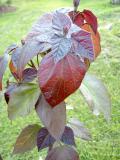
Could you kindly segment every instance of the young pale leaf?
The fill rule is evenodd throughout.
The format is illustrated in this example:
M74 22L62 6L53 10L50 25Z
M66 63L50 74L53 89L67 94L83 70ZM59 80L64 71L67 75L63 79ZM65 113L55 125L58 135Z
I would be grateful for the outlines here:
M17 49L17 45L15 44L13 44L9 46L6 50L4 54L4 56L0 57L0 90L2 90L2 82L3 76L6 70L9 59L9 53L12 52L16 47Z
M48 13L46 14L45 14L41 17L40 18L37 22L37 23L34 24L31 30L28 34L25 40L26 42L30 40L38 38L39 39L41 39L40 42L49 42L51 37L52 37L53 33L52 24L53 15L52 13Z
M17 68L18 74L20 78L22 77L22 73L27 63L35 56L40 53L45 51L49 49L49 43L48 45L40 42L36 40L31 40L33 41L28 41L23 47L21 51L21 52L18 63Z
M57 140L61 140L60 139L64 131L66 122L66 106L64 102L61 103L54 108L52 110L52 108L46 101L43 95L39 100L38 104L37 102L36 111L37 113L43 123L48 130L51 135Z
M5 53L3 57L0 57L0 90L2 90L2 82L3 76L7 67L8 62L9 58L9 55Z
M79 120L75 119L71 119L69 122L70 127L73 129L75 136L80 138L84 140L88 140L87 141L91 140L91 135L89 131L87 131L89 130L85 128L83 122L82 124Z
M10 97L8 105L8 116L10 120L14 120L17 116L23 116L21 117L28 115L34 107L39 97L40 93L40 92L39 88L37 84L27 83L23 83L25 84L21 84L13 89L10 95Z
M83 13L82 13L86 21L92 28L95 33L97 32L98 25L97 18L90 10L84 10Z
M11 60L13 64L13 65L16 69L17 71L17 68L20 57L22 51L22 47L18 47L14 50L13 50L11 58Z
M37 135L40 128L40 126L36 124L34 125L30 125L23 129L21 133L17 139L16 143L14 147L13 154L22 154L28 151L31 151L35 146L36 148L37 140Z
M51 136L46 128L41 128L39 132L38 131L37 142L38 150L41 150L48 147L53 146L53 145L55 141L55 139ZM66 126L63 134L60 140L65 144L75 146L77 145L75 145L74 134L71 128Z
M45 160L79 160L79 156L77 152L72 148L68 146L59 146L61 147L57 147L51 150L48 154Z
M45 97L45 98L49 104L53 107L54 107L60 103L71 94L75 92L79 87L83 79L86 72L86 68L84 64L80 59L79 57L73 54L69 54L62 59L62 60L57 63L54 63L54 59L52 55L50 54L49 54L45 56L42 61L40 67L38 71L38 75L40 88Z
M107 121L110 121L111 111L111 102L110 97L107 90L101 80L100 80L95 76L90 74L86 74L86 75L80 88L80 90L82 94L85 98L85 99L90 107L95 114L95 112L96 110L103 113L105 118L106 118Z
M55 139L51 136L46 128L41 128L39 132L38 131L37 140L37 146L39 151L43 149L53 145L55 141Z

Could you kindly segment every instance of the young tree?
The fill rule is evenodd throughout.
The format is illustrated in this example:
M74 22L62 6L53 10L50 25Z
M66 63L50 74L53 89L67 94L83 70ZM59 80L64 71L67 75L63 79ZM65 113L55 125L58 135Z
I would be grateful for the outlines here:
M73 0L74 8L72 9L59 9L50 13L43 15L34 26L22 42L20 46L14 44L7 48L3 57L0 57L0 88L2 91L2 79L8 63L9 61L9 68L13 77L13 81L7 80L7 88L4 94L6 102L8 105L8 116L10 120L14 120L19 116L26 117L34 108L44 126L37 124L31 124L24 128L18 138L14 147L13 154L24 153L33 149L37 145L39 151L45 148L48 148L48 155L46 156L46 160L79 160L79 156L76 151L75 136L79 137L85 140L91 140L91 136L89 132L79 120L74 119L68 120L68 126L66 120L66 106L65 99L79 89L93 113L97 115L101 112L103 113L105 118L109 121L110 119L110 107L111 105L108 93L102 82L94 76L87 73L91 63L95 60L100 53L101 49L100 42L100 36L98 30L98 26L97 17L89 10L78 11L78 8L80 0Z

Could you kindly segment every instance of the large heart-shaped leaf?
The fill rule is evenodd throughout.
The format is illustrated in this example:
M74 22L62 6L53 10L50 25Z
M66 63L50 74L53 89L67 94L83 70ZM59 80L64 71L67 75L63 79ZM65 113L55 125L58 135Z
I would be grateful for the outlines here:
M96 110L98 115L98 111L103 113L105 118L106 118L107 122L108 121L110 120L111 110L111 102L110 97L107 90L101 80L100 80L95 76L90 74L86 74L86 75L80 88L80 90L82 94L85 98L85 99L92 110L96 115L95 111L96 113Z
M79 160L79 156L77 152L72 148L67 146L59 146L61 147L57 147L50 151L47 156L45 160Z
M28 151L31 151L35 146L36 148L37 140L37 135L40 128L40 126L36 124L34 125L30 125L23 129L18 138L17 139L16 143L14 147L13 154L19 154L24 153Z
M57 63L54 63L54 59L52 55L50 54L48 54L48 55L44 57L41 63L38 73L39 83L41 90L45 97L45 98L49 104L53 107L54 107L61 102L71 94L75 92L79 87L84 77L86 70L86 68L84 64L80 59L79 57L73 54L69 54L62 59L62 60Z
M46 128L41 128L38 134L37 138L37 142L38 150L42 150L42 149L53 146L53 145L55 141L55 139L51 136ZM63 134L60 140L64 143L68 145L76 146L75 145L74 134L71 128L66 126Z
M39 97L40 92L39 88L37 84L28 83L24 83L24 84L19 85L13 89L12 88L12 93L11 91L8 105L8 115L10 120L14 120L17 116L25 116L29 114L34 107Z
M46 101L43 95L39 100L39 101L36 106L36 110L38 115L45 126L48 130L51 135L57 140L61 140L60 139L64 131L66 123L66 106L64 102L61 103L54 108L52 110L52 108Z
M78 120L76 119L70 119L69 123L71 128L73 129L75 136L80 138L84 140L88 140L86 141L91 140L91 135L87 128L85 128L84 124Z

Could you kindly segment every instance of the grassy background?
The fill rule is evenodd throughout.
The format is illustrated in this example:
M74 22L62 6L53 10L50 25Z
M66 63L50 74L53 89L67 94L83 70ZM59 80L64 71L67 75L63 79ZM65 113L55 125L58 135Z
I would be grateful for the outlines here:
M112 120L110 124L107 124L102 115L97 118L92 114L86 104L83 100L78 91L68 99L70 104L74 107L74 110L68 111L68 118L72 117L76 117L83 121L92 133L93 138L93 142L86 142L82 140L77 139L77 148L81 157L81 160L120 160L120 96L120 6L114 6L109 4L109 0L81 0L81 4L80 9L90 9L98 16L99 22L99 29L101 34L102 46L102 52L98 59L91 66L89 72L93 73L103 80L108 89L111 96L112 102ZM66 6L71 6L71 0L32 0L24 0L18 1L13 0L14 4L17 8L16 12L0 15L0 54L2 55L6 47L11 44L15 42L19 43L21 39L28 31L31 27L32 23L37 20L40 15L47 11ZM5 103L1 100L0 107L0 153L3 157L4 160L38 160L39 155L44 155L44 152L38 153L36 148L30 152L23 155L11 156L12 149L16 139L22 128L23 128L29 124L39 123L39 119L37 117L35 112L32 113L27 117L25 119L19 118L15 121L11 123L7 117L7 107Z

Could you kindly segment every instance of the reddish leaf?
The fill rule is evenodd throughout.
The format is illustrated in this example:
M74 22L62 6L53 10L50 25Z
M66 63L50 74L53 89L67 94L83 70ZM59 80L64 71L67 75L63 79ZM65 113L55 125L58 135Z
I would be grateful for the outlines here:
M99 55L101 51L100 38L99 32L96 32L96 35L89 24L84 24L81 28L91 33L91 36L93 44L95 56L95 58Z
M59 146L61 147L57 147L51 150L48 154L45 160L79 160L79 156L77 152L72 148L67 146Z
M95 33L97 32L98 25L97 18L90 10L84 10L83 13L82 13L86 21L92 28Z
M78 56L71 54L69 54L62 59L62 60L57 63L54 63L54 59L51 54L48 54L48 55L44 57L41 63L38 73L39 82L40 88L45 97L45 98L49 104L53 107L54 107L61 102L71 94L76 91L79 87L84 77L86 70L85 66Z
M84 17L81 12L77 11L79 12L70 11L72 12L69 12L69 15L73 22L75 24L80 27L84 24Z

